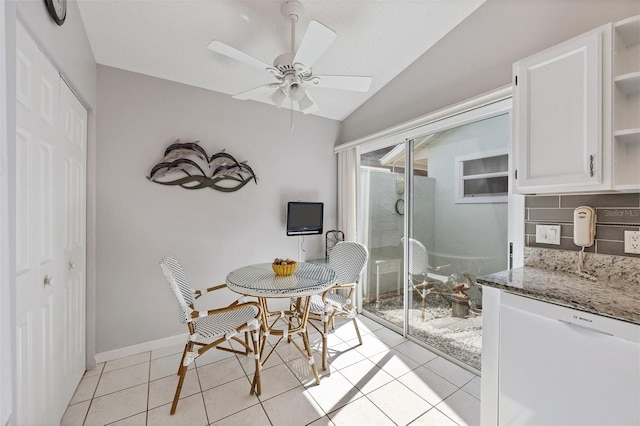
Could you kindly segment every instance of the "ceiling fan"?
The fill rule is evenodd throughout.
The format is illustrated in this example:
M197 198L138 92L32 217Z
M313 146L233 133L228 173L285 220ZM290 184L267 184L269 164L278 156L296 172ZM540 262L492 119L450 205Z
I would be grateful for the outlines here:
M372 80L371 76L316 75L312 71L312 66L331 44L337 35L333 30L314 20L310 22L297 51L295 40L295 29L296 23L303 15L304 9L301 3L297 1L287 1L281 6L281 14L291 22L291 51L279 55L273 62L273 66L224 43L217 40L212 41L208 46L210 50L255 67L271 72L276 81L235 95L232 98L243 100L250 99L265 100L280 108L288 98L292 109L296 108L306 114L317 111L318 107L309 94L308 87L314 87L336 89L360 92L368 92Z

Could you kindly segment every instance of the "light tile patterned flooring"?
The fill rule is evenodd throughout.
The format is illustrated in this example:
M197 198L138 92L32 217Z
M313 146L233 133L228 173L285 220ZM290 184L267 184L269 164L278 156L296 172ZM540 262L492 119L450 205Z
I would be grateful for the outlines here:
M253 364L252 359L213 349L198 358L188 371L175 416L168 415L177 382L176 373L183 347L175 346L131 356L104 363L85 373L62 420L62 425L203 425L407 425L455 425L480 424L480 378L361 315L358 319L364 345L359 346L353 325L349 322L340 323L329 337L329 370L321 371L321 336L311 326L309 334L321 379L320 385L316 385L309 364L292 345L281 343L262 370L262 396L249 395Z

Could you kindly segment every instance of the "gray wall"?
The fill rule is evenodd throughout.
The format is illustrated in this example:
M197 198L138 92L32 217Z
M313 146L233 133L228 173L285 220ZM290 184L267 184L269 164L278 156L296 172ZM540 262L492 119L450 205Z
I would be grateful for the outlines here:
M297 258L299 237L287 237L285 231L286 202L296 200L325 202L325 229L334 229L336 222L337 196L337 162L332 149L339 131L339 122L314 116L294 115L294 131L290 133L290 112L256 102L233 100L230 96L117 69L98 66L98 94L100 113L98 118L97 213L97 283L96 352L100 353L186 332L186 327L178 322L176 301L161 272L158 262L165 254L172 254L182 262L193 287L200 288L223 283L228 272L244 265L259 262L269 262L276 257ZM198 140L210 155L224 148L239 160L246 160L258 176L258 184L250 183L237 192L225 193L210 189L190 190L160 185L147 180L151 167L161 159L166 147L177 138L187 141ZM324 236L305 237L303 256L307 259L324 257ZM239 296L225 290L214 302L218 307Z
M640 2L636 0L617 1L577 0L488 0L458 26L345 120L341 129L340 143L344 143L434 111L505 85L510 84L512 63L605 23L640 14Z

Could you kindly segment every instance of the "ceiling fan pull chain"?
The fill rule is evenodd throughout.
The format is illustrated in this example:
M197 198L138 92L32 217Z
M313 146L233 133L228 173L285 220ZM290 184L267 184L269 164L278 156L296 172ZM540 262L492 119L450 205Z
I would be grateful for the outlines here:
M293 104L293 100L291 100L290 117L290 132L292 133L294 129L294 123L293 119L294 117Z

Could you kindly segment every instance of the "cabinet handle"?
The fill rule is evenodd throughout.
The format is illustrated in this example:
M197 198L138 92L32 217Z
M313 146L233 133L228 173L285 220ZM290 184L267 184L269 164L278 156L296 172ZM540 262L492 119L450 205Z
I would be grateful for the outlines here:
M592 155L590 155L590 176L593 177L594 175L594 156Z
M593 332L610 336L613 336L613 334L605 331L603 331L596 329L583 325L574 323L566 320L560 319L557 320L559 321L570 326L588 330Z
M51 285L52 281L52 277L48 275L45 275L43 282L43 285L46 287Z

